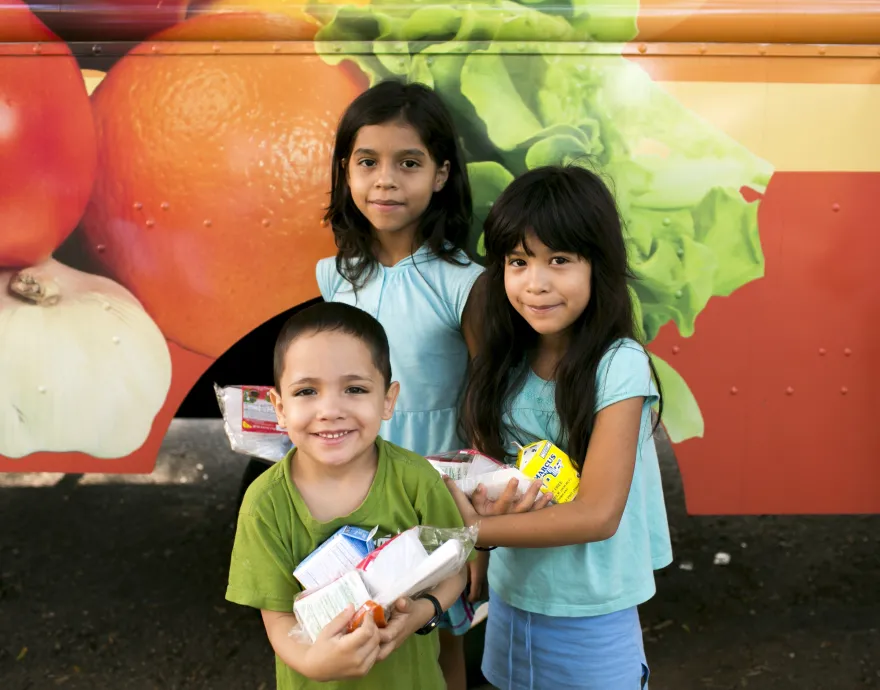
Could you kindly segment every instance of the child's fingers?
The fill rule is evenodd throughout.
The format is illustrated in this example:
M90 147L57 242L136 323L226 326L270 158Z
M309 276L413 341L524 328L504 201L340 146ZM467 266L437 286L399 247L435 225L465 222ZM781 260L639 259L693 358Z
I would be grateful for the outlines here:
M531 510L538 510L543 508L550 504L553 500L553 496L552 492L548 492L541 495L536 502L532 506Z
M344 610L327 624L320 633L319 638L329 639L337 635L344 634L354 614L354 607L351 605L347 605Z
M519 489L519 482L515 479L511 479L498 499L492 503L492 514L501 515L510 512L512 507L516 502Z
M529 488L515 507L514 511L520 513L532 510L537 499L540 491L543 484L541 480L536 480L531 483Z

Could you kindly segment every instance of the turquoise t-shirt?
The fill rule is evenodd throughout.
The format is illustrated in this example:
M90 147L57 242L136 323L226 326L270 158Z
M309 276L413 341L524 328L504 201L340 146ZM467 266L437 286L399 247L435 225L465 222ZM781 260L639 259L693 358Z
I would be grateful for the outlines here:
M387 440L422 455L461 449L464 445L458 433L458 408L469 357L461 331L461 317L474 282L484 269L478 264L469 261L462 251L457 256L459 261L468 262L465 266L450 263L437 257L426 245L390 268L379 265L361 289L355 294L350 283L336 271L335 256L319 260L316 269L316 277L323 299L353 305L371 314L383 325L388 337L393 378L400 383L401 388L393 418L381 424L380 435Z
M506 603L522 610L550 616L577 617L603 615L638 605L649 599L656 591L653 571L672 563L672 553L658 460L652 432L651 406L658 401L658 393L651 376L648 355L638 343L629 339L616 342L602 358L597 373L596 411L627 398L645 396L632 485L618 530L614 536L602 542L549 548L497 548L490 558L489 581L492 588ZM555 383L543 380L530 370L524 387L512 402L510 415L504 422L513 425L531 437L512 441L557 440L560 430L555 405Z

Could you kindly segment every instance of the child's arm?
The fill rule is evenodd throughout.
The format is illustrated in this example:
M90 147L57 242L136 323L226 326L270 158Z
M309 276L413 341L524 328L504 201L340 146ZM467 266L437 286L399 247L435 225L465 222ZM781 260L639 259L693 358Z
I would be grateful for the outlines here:
M347 626L354 612L350 605L323 629L314 644L303 643L288 635L297 622L295 615L291 613L261 610L263 621L271 646L280 659L291 668L307 678L323 682L363 677L368 673L377 659L380 651L379 631L372 616L367 616L363 625L351 633L346 633Z
M532 512L485 517L479 515L465 495L451 482L446 482L468 527L479 522L478 546L551 547L602 541L613 536L619 526L629 493L635 464L644 397L632 397L605 407L597 414L593 432L581 475L578 494L573 501Z
M396 649L402 645L407 638L425 625L435 614L434 606L428 600L404 598L398 601L387 627L379 631L381 645L378 657L380 661L386 658ZM444 611L450 608L457 600L464 590L467 580L467 569L464 565L460 571L442 582L430 592L438 601Z

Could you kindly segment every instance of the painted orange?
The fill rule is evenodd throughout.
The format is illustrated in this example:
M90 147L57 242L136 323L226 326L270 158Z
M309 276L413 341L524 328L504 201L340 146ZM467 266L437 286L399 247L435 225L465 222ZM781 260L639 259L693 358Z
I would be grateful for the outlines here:
M876 200L880 194L880 173L780 172L774 175L760 205L759 220L766 265L766 277L747 285L726 298L715 298L698 319L694 336L684 339L673 328L664 328L649 348L677 368L698 400L706 425L705 438L688 440L674 447L684 483L688 512L695 514L880 513L880 484L877 480L877 454L880 447L880 428L874 419L873 399L880 372L880 346L871 317L880 312L880 290L873 279L880 238L876 231Z
M259 12L269 14L291 15L296 16L306 11L320 16L324 7L331 9L341 5L356 6L368 5L371 0L325 0L317 2L310 0L193 0L189 5L189 15L194 15L208 13L233 12Z
M5 31L37 41L46 41L49 54L38 58L10 55L11 46L0 45L0 162L0 266L17 267L32 265L48 258L76 227L88 201L95 175L97 157L91 106L76 60L65 44L57 43L57 38L17 0L4 0L0 13L0 34Z
M291 306L317 296L314 262L335 251L331 233L319 224L329 191L330 158L335 127L344 109L367 83L344 68L329 66L316 56L271 55L155 56L142 44L113 67L93 94L99 150L99 175L82 226L87 250L107 272L136 295L169 339L193 351L216 357L257 325ZM222 14L192 18L157 37L174 41L197 40L204 32L214 36L228 26L273 40L309 40L316 27L304 21L256 14Z

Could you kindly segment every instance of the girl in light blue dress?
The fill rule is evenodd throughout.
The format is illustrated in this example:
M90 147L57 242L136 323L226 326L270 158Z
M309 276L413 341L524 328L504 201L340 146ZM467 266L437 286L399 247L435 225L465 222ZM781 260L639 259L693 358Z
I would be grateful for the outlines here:
M467 341L472 339L474 310L469 295L483 269L470 259L465 249L472 216L472 203L465 163L450 116L438 95L423 85L389 81L378 84L354 100L342 118L337 131L333 161L331 198L325 218L334 232L338 255L320 260L315 271L323 300L350 303L370 313L385 327L389 340L393 375L401 385L395 413L379 430L385 440L424 455L460 449L465 446L458 432L459 404L469 360ZM468 600L466 595L445 615L440 625L441 663L449 688L465 690L466 682L462 635L469 629L476 603Z
M471 501L447 481L467 524L480 523L478 546L494 548L489 566L490 595L482 673L501 690L636 690L647 687L648 673L637 606L655 594L654 571L671 563L672 555L657 454L653 438L652 407L661 400L655 372L646 350L637 341L625 242L614 200L600 178L582 167L568 166L534 169L513 181L494 204L485 224L486 272L480 294L485 303L462 414L464 431L480 450L494 457L515 456L516 446L549 439L565 451L581 472L578 494L572 501L528 512L526 500L507 513L478 490Z

